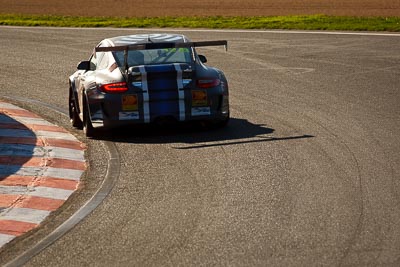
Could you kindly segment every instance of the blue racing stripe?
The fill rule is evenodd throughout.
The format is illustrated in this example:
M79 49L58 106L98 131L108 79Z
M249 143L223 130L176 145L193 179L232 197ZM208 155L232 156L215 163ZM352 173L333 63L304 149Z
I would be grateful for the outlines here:
M179 120L179 100L177 80L177 73L173 65L158 65L154 66L146 66L147 79L149 96L151 120L159 116L165 116L170 115L175 117Z

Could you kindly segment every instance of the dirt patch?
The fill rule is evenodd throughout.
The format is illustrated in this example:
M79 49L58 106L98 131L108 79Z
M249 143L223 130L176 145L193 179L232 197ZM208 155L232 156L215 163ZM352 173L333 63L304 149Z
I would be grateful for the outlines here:
M301 15L320 14L346 16L400 16L400 0L394 0L306 0L205 0L201 1L195 0L84 0L54 0L50 1L46 0L20 0L16 1L4 0L0 0L0 13L29 14L43 14L66 15L89 16L113 16L136 17L177 16L212 16L216 15L227 16L265 16L288 15Z

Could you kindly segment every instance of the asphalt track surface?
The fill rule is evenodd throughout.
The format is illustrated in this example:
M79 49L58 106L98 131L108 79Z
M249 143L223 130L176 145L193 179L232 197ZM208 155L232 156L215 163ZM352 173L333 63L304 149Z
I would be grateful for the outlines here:
M300 32L182 31L194 40L228 39L228 53L218 47L200 50L209 58L209 64L223 68L230 82L232 120L225 129L209 130L185 128L147 130L109 134L101 140L85 139L80 131L70 130L87 144L88 170L83 180L85 187L32 233L15 239L0 252L0 265L8 262L48 235L93 195L106 173L108 152L103 140L114 142L119 152L121 172L113 190L98 208L64 236L29 261L28 266L178 266L220 265L245 266L400 266L400 96L400 60L399 35L373 35L327 34ZM67 109L67 78L79 61L87 59L94 44L106 37L138 33L143 30L28 28L0 27L1 96L21 97L38 101L49 106L21 101L15 103L67 128L68 120L48 106Z

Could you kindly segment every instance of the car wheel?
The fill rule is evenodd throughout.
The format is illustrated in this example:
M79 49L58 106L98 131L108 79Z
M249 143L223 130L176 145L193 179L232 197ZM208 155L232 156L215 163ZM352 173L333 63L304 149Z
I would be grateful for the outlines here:
M83 107L84 105L83 116L83 131L87 138L88 137L95 137L96 135L96 130L93 126L90 118L88 106L86 103L86 101L84 101Z
M217 123L218 127L225 127L229 122L230 118L229 115L226 119L222 120Z
M79 115L77 111L75 99L74 99L72 90L70 90L69 97L69 115L70 121L72 126L77 128L82 129L82 122L79 117Z
M219 120L213 123L213 126L216 128L222 128L226 126L229 122L230 118L229 114L225 119Z
M199 121L199 125L203 128L212 130L221 128L225 127L228 123L230 119L229 116L228 117L223 119L213 120Z

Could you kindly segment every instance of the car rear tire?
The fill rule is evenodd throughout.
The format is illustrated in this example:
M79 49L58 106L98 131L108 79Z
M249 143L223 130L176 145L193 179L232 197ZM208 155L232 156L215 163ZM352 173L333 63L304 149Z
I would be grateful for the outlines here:
M75 99L73 96L73 94L72 90L70 90L69 95L69 115L70 121L72 126L81 130L83 125L78 113L77 110Z
M95 137L97 132L96 133L96 129L93 126L90 118L88 105L87 104L85 100L83 106L84 107L83 114L83 131L87 138L88 137Z
M199 121L201 127L203 128L212 130L221 128L226 127L230 119L229 114L228 117L223 119L214 120L208 121L210 120L203 121Z
M226 126L227 126L227 123L228 125L230 119L230 115L227 116L227 117L221 120L219 120L215 122L214 122L213 126L215 127L213 128L222 128Z
M227 118L218 122L217 121L217 126L221 128L227 126L228 122L229 124L230 117L228 116Z

